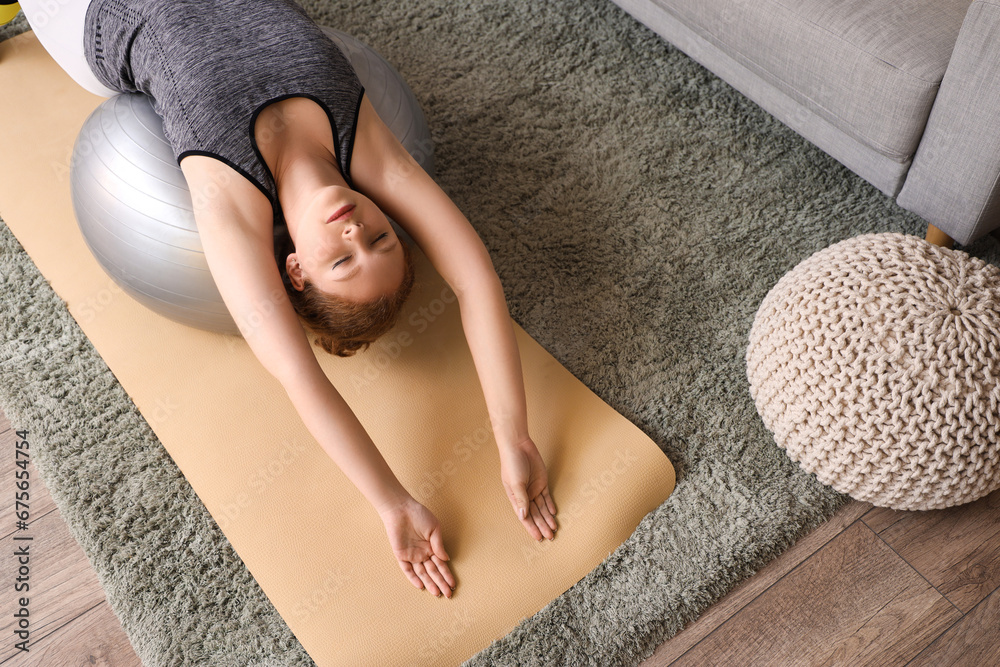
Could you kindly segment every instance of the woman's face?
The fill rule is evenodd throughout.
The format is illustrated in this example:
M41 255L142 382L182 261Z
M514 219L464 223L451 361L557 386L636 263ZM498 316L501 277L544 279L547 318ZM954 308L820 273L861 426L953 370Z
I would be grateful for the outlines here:
M401 283L404 271L402 246L388 219L372 201L360 193L344 186L335 185L320 189L296 225L295 252L287 256L286 267L290 280L296 289L303 289L303 277L307 276L319 290L355 301L366 301L395 290Z

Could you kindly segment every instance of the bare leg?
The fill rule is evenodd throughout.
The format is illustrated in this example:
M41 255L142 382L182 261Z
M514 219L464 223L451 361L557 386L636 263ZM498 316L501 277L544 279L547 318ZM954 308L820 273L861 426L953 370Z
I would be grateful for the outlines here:
M41 44L52 57L77 83L90 92L103 97L112 97L120 92L108 88L99 81L87 63L84 53L84 27L86 12L91 0L21 0L20 5L30 26Z
M928 225L928 227L925 239L927 242L946 248L950 248L954 245L954 240L939 229L933 225Z

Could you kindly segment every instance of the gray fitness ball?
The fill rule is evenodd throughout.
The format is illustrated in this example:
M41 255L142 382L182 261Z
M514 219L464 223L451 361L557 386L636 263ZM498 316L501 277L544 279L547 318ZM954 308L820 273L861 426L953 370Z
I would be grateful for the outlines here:
M117 95L103 102L86 120L74 145L71 166L71 195L76 216L86 243L106 273L133 298L162 315L189 326L239 336L239 330L226 307L210 273L194 219L190 193L185 178L164 135L162 120L153 110L149 97L140 93ZM410 88L395 69L374 50L351 36L328 27L321 27L351 61L376 112L413 157L433 177L433 147L424 116Z

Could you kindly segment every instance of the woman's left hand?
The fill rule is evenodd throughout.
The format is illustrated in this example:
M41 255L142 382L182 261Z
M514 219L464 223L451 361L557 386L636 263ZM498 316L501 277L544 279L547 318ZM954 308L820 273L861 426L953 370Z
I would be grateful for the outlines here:
M500 448L501 478L506 493L519 519L535 540L539 541L544 537L551 540L557 527L554 516L556 512L555 505L549 493L546 467L533 441L529 438L512 446Z

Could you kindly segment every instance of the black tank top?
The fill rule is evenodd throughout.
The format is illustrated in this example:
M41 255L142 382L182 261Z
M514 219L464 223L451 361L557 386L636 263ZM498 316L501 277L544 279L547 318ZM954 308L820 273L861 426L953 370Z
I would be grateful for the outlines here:
M150 97L155 111L163 119L165 136L171 145L178 163L187 155L206 155L223 161L257 186L272 203L275 227L284 226L276 184L254 141L253 129L258 113L270 103L292 96L308 97L318 103L329 116L338 165L348 185L352 186L350 164L363 86L343 53L293 0L92 0L85 17L85 58L100 82L120 92L142 92Z

